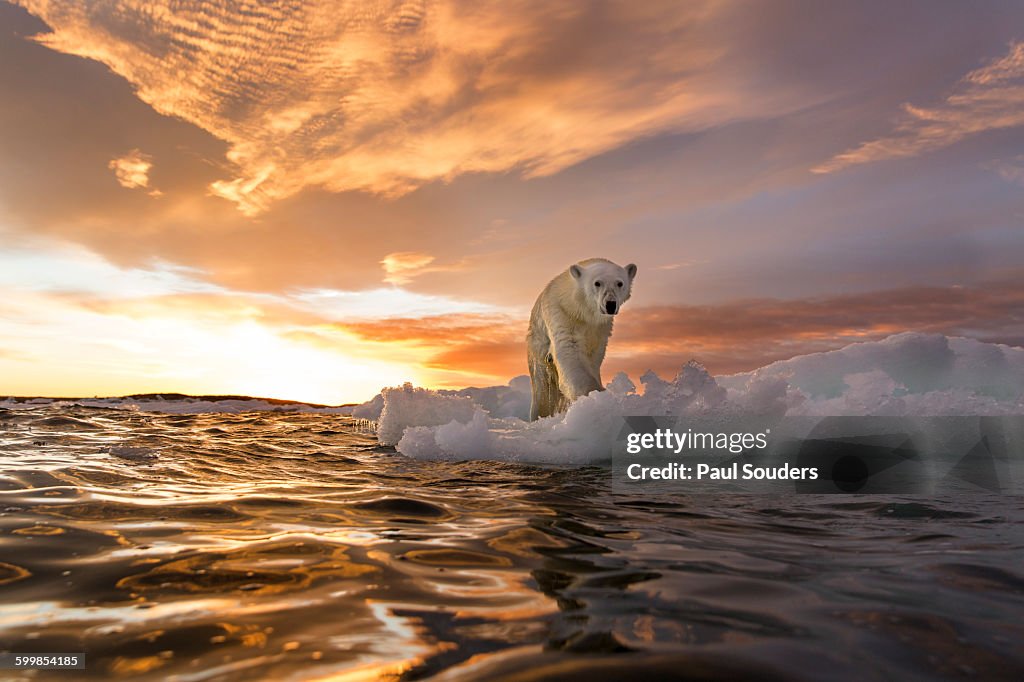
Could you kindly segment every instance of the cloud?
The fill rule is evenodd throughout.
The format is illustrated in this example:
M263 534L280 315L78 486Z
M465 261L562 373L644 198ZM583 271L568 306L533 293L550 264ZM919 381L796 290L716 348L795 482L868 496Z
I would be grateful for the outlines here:
M904 116L891 134L859 145L838 155L811 170L816 173L830 173L850 166L897 158L912 157L949 146L966 138L988 131L1009 128L1024 125L1024 42L1014 42L1006 55L964 76L941 103L930 108L904 104Z
M124 187L129 189L146 188L149 184L149 172L153 166L151 157L136 149L134 149L123 156L111 160L107 166L113 171L118 182Z
M392 284L399 285L407 283L427 266L435 260L435 256L414 252L397 252L388 254L380 261L386 273L384 281Z
M721 66L732 49L720 38L727 1L557 4L536 0L484 5L459 1L359 3L327 0L289 5L121 0L90 2L21 0L20 4L52 27L35 40L55 50L99 61L133 84L139 98L161 113L191 122L229 144L230 176L210 183L209 190L253 215L309 186L399 196L424 184L469 173L514 171L529 177L548 175L635 139L665 131L696 131L744 118L767 117L800 106L786 87L761 85L756 73Z
M1024 185L1024 155L1018 155L1009 160L995 160L982 165L986 168L995 171L1001 178L1007 182Z
M77 245L38 238L15 238L0 229L0 234L9 244L0 254L0 289L6 288L21 291L71 292L109 298L129 298L193 292L226 292L221 288L204 280L206 273L164 261L158 258L151 258L145 267L118 267L95 253Z
M693 259L678 262L674 262L658 265L653 267L654 270L676 270L680 268L689 267L699 263L703 263L707 261L700 261Z
M315 312L327 318L337 320L424 317L450 313L463 314L481 314L498 312L500 307L463 298L427 294L409 291L397 286L366 290L350 291L331 289L304 290L291 293L283 297L296 307Z
M419 318L400 318L385 320L367 320L354 323L341 323L337 327L366 341L394 344L414 348L425 353L423 366L448 373L447 385L465 387L467 376L492 382L505 382L509 377L526 372L525 337L525 321L509 315L491 314L448 314Z
M340 2L337 19L312 2L239 11L235 2L146 4L98 1L32 5L55 29L20 8L0 3L0 23L10 39L0 40L0 123L20 133L3 137L2 223L13 232L52 236L82 244L122 268L150 269L155 259L196 269L198 278L227 289L273 293L331 291L314 303L367 315L410 316L443 312L444 299L528 307L546 280L577 259L595 254L640 264L643 282L633 302L697 303L751 296L790 296L927 282L975 282L1018 259L1024 247L1010 230L1020 203L994 172L978 168L978 158L1004 157L1018 130L956 146L937 163L918 158L911 173L883 163L821 184L806 169L857 142L879 136L877 125L903 102L940 104L957 78L997 56L1024 24L1024 5L908 5L894 14L887 2L827 5L785 0L760 13L718 2L667 8L657 3L477 4L432 3L420 23L398 32L379 29L376 14L391 12L387 4L372 5L361 25ZM475 173L462 166L451 183L434 182L394 201L368 192L335 193L309 187L308 174L328 161L372 150L377 162L336 176L339 185L380 189L411 153L449 155L439 144L446 130L467 132L462 157L491 161L504 172ZM547 177L522 181L534 167L485 150L514 148L538 160L563 144L583 155L599 153L610 125L623 134L621 148ZM382 258L404 251L436 256L405 286L435 302L386 298ZM115 183L107 162L134 147L154 157L149 183L165 192L161 202ZM211 181L260 180L260 153L276 164L260 185L237 185L243 203L274 189L268 210L249 220L232 203L207 193ZM399 107L413 85L450 66L460 92L440 105ZM347 85L339 85L323 46L336 43L355 50L357 39L374 42ZM425 52L404 70L384 68L401 44L419 42L455 47ZM364 118L328 117L302 124L300 104L312 101ZM674 121L655 109L672 98L693 114ZM51 41L102 59L87 60L42 47ZM446 27L479 27L481 32L460 41ZM556 124L566 133L548 147L541 132ZM260 152L233 165L225 159L234 149ZM263 125L263 113L286 112L274 125ZM978 155L989 142L1003 143L1004 151ZM653 126L626 126L648 112ZM35 274L63 279L60 266ZM487 34L509 49L480 45ZM163 116L142 100L167 103ZM382 94L372 108L358 94ZM278 190L307 187L286 200ZM464 262L471 264L455 272L436 269Z
M470 267L470 258L463 258L453 263L443 264L435 264L436 258L429 254L417 252L395 252L388 254L381 260L381 264L385 271L384 282L392 284L397 286L407 284L415 278L428 273L446 273L463 271Z

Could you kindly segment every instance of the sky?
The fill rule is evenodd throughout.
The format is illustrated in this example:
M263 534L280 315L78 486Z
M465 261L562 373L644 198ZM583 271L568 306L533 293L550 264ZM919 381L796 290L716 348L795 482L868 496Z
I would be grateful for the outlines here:
M632 299L617 320L603 372L672 374L693 357L717 374L749 370L777 360L912 329L1024 345L1024 4L1017 2L822 2L790 0L662 2L308 2L279 6L256 2L0 0L0 395L95 396L146 392L239 393L333 404L366 400L383 386L407 382L434 387L500 384L526 371L524 335L532 302L549 279L589 256L639 265Z

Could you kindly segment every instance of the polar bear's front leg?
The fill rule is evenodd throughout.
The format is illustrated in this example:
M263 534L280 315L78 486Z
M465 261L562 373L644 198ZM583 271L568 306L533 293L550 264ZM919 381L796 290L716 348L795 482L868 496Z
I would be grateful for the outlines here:
M558 335L553 340L553 356L557 371L560 389L567 401L571 402L595 390L604 390L599 381L592 373L586 362L578 341L570 335Z
M555 367L550 354L546 351L542 354L538 354L530 357L531 395L531 405L530 420L551 416L560 411L559 405L563 402Z

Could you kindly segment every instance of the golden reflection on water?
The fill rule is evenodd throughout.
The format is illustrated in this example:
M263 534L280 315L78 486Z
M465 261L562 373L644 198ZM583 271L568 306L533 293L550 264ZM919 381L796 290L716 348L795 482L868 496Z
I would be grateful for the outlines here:
M16 565L5 562L0 562L0 585L12 583L32 575L28 570Z
M173 657L156 655L136 658L116 657L109 665L109 671L115 675L122 676L137 675L155 670L166 664Z
M430 566L459 567L512 566L512 561L507 557L466 550L454 549L425 549L410 551L402 555L403 559Z
M64 529L59 527L42 525L37 525L29 527L16 529L10 532L20 535L32 536L57 535L64 533Z
M378 570L375 566L355 563L348 559L345 548L296 542L292 543L270 543L246 547L230 552L211 552L161 564L146 572L125 577L118 581L117 587L136 592L159 591L209 592L242 591L255 596L261 596L306 589L316 580L327 578L354 578Z
M341 672L328 673L321 676L313 676L306 679L317 682L375 682L401 679L403 675L422 663L422 658L413 658L395 662L387 662L369 663Z
M781 643L806 641L808 631L868 645L883 633L881 670L923 673L901 636L908 631L945 672L965 664L991 679L1024 665L999 667L1024 632L1014 628L1018 565L993 554L1013 512L1000 507L984 514L986 536L978 539L973 517L944 528L943 550L958 546L964 557L989 550L991 566L927 564L946 560L932 546L934 531L917 538L914 553L905 545L936 509L901 522L871 507L834 508L829 501L787 501L785 522L749 503L725 497L707 505L625 506L607 490L604 471L538 469L486 462L415 462L381 448L342 416L291 414L167 416L57 407L13 414L0 410L0 642L18 651L86 651L90 674L136 680L412 680L446 672L452 679L486 679L496 674L525 675L545 664L550 672L597 678L598 667L643 676L647 653L707 646L730 647L702 671L734 673L734 650L757 646L771 658L740 669L749 678L777 665L796 676L798 655L777 649ZM907 617L875 604L852 611L851 598L898 592ZM954 634L967 630L992 636L985 644L998 654L977 653L975 641L948 646ZM842 529L836 518L871 529L871 547ZM968 597L980 605L966 626L955 611ZM681 670L677 660L648 666L646 676ZM878 552L889 533L893 552ZM915 611L943 608L942 614L915 615Z
M542 533L531 527L522 527L510 531L500 536L491 539L487 541L488 546L497 551L520 557L539 558L543 556L535 550L545 548L555 548L567 546L565 542L546 534Z

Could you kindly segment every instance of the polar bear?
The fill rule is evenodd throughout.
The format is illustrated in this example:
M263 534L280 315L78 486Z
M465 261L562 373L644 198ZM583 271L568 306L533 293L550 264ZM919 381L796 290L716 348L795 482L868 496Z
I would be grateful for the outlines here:
M532 310L527 340L528 362L532 389L531 421L564 411L572 401L595 390L604 390L600 373L614 317L631 295L631 287L637 271L636 265L630 264L624 268L606 259L592 258L576 263L553 279L540 294Z

